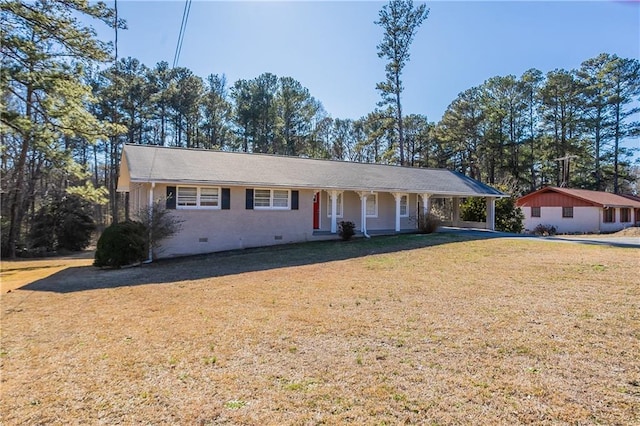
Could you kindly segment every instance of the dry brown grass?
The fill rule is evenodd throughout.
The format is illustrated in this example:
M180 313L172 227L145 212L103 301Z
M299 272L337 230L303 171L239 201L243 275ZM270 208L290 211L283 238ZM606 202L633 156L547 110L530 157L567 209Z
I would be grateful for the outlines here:
M401 236L391 245L416 249L389 252L385 244L362 241L301 246L180 260L121 271L102 271L87 267L71 270L2 296L1 401L2 424L399 424L639 424L640 418L640 287L637 249L501 239L446 243L424 248L442 236Z
M617 236L636 237L640 237L640 227L635 226L633 227L629 227L617 232L617 233L611 235Z
M87 251L72 256L51 258L35 259L3 260L0 263L0 295L21 287L32 282L43 279L71 267L91 266L93 262L93 252Z

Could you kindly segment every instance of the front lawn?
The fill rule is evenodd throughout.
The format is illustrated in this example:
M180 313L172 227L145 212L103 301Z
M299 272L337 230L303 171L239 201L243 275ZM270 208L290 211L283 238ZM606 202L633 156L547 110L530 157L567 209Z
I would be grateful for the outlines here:
M431 236L408 235L364 241L314 243L180 259L124 270L101 270L86 266L64 271L2 296L0 363L2 371L1 424L377 424L639 424L640 418L640 285L637 249L510 239L463 241L455 235L439 234Z

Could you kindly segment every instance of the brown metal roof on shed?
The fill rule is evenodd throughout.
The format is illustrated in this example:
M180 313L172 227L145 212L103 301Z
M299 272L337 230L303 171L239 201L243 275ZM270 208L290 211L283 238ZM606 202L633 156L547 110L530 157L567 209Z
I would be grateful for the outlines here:
M524 196L518 199L516 204L521 207L525 206L534 207L577 207L586 206L609 207L627 207L640 208L640 201L633 200L619 195L606 192L580 189L574 189L554 187L546 187L530 194Z

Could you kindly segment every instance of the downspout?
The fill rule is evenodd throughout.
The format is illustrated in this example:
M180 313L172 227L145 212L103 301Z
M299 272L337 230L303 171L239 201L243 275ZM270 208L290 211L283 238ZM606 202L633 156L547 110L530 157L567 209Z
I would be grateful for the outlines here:
M149 217L149 238L148 259L142 262L145 264L152 263L153 259L153 254L151 242L152 236L152 229L153 207L153 194L155 186L155 182L151 182L151 187L149 193L149 203L148 207Z

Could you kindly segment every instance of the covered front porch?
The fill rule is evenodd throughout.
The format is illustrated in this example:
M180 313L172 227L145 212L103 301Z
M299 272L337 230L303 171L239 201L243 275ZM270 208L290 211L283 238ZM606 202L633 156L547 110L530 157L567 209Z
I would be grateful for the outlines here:
M448 226L495 230L495 201L497 197L486 197L487 222L463 222L460 217L460 203L466 197L455 194L443 194L421 193L364 191L352 190L322 189L314 191L313 210L313 236L320 236L337 234L340 221L351 221L356 225L356 229L364 236L406 232L415 232L419 227L420 218L432 213L439 217L443 225Z

